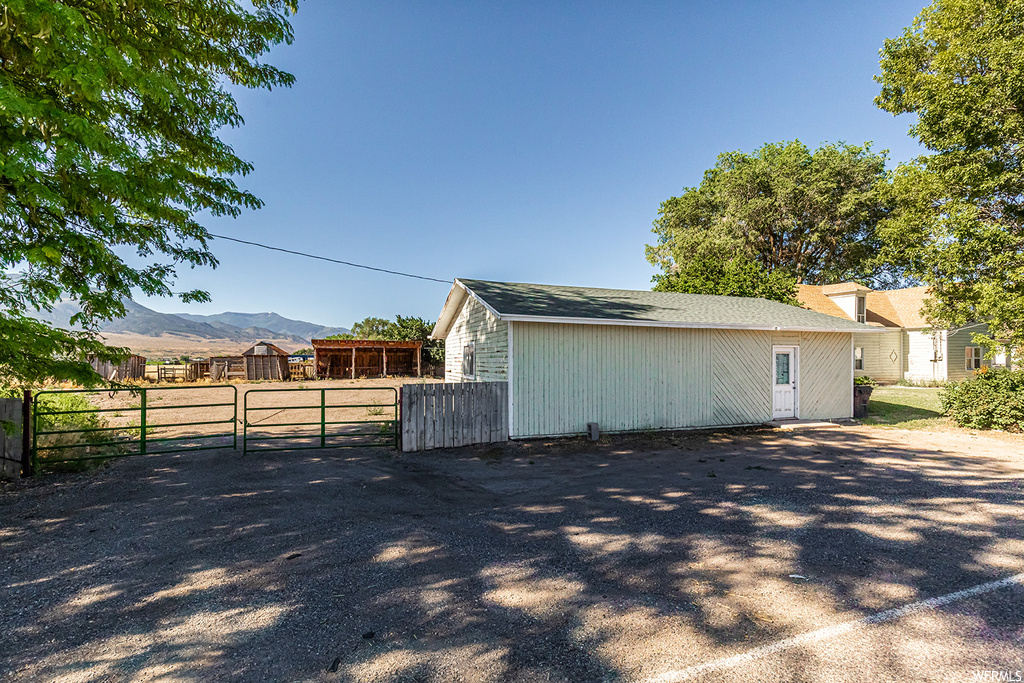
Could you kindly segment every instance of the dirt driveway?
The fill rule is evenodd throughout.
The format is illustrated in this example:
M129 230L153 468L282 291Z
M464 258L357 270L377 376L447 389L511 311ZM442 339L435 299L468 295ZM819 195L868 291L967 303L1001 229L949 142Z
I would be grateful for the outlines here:
M613 439L593 447L581 442L535 442L398 456L382 451L249 454L225 451L129 458L92 474L62 475L0 487L0 675L2 681L753 681L971 681L982 672L1024 671L1024 442L1016 438L889 431L845 427L799 432L694 433Z

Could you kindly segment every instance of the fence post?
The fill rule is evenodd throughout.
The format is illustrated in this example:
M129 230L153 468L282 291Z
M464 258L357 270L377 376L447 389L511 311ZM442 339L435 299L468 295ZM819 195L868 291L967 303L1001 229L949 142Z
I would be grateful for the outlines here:
M326 416L325 389L321 389L321 425L320 447L325 449L326 441Z
M146 428L147 422L146 415L147 393L146 388L141 388L140 419L140 454L144 456L147 452L146 435Z
M33 441L32 436L34 432L33 426L31 421L32 417L32 391L27 389L23 393L22 416L22 455L21 459L22 477L27 477L31 476L32 470L32 459L34 455Z

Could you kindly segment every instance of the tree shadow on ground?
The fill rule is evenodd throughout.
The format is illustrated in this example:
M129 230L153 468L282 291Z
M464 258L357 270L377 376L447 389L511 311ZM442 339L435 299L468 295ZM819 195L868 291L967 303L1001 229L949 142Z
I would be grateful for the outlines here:
M9 663L9 680L130 680L163 676L200 680L435 680L568 681L641 680L812 630L1017 573L1024 564L1024 494L1012 478L1021 474L1000 459L914 448L861 431L830 429L812 433L712 432L615 439L592 447L581 442L537 442L398 457L368 452L247 456L226 452L130 459L93 475L54 477L0 493L0 581L5 597L0 613L0 660ZM893 645L873 644L874 679L912 674ZM801 657L784 653L790 680L816 680L816 669ZM992 629L1004 628L1007 615L983 604L975 617Z

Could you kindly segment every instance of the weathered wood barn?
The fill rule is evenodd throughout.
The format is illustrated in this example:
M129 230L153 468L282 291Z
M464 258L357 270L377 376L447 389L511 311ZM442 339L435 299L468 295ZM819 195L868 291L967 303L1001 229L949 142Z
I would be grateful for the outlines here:
M312 345L314 352L314 363L317 378L343 378L401 376L421 376L422 362L422 341L396 341L353 339L312 339Z
M273 344L261 341L242 353L245 363L246 380L286 380L290 378L288 352Z
M764 299L478 281L456 279L431 336L446 340L446 382L508 381L508 425L512 438L582 434L592 421L608 432L748 425L789 418L819 419L848 418L853 414L853 333L872 333L873 327Z
M120 364L115 364L110 361L105 361L93 356L89 356L89 362L93 369L107 381L123 381L133 379L144 379L146 370L146 358L138 355L133 354Z

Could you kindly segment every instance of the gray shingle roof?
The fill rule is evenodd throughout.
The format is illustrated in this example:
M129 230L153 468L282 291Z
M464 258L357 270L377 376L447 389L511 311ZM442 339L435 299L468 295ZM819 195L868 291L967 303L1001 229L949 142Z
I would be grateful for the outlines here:
M580 323L616 320L624 323L651 324L664 323L669 326L771 329L811 331L842 331L859 332L878 331L877 328L789 305L758 298L735 297L632 290L624 290L485 281L459 278L461 283L505 319L534 318L565 318Z

